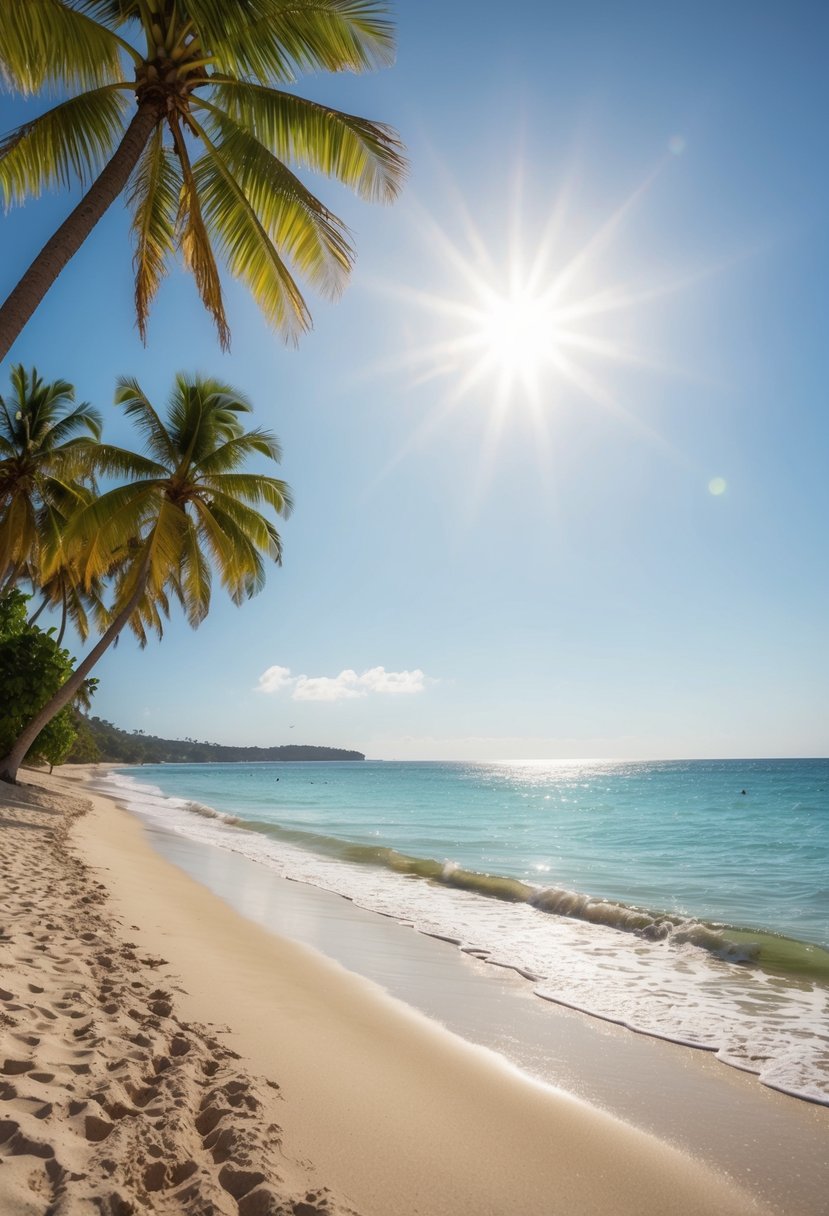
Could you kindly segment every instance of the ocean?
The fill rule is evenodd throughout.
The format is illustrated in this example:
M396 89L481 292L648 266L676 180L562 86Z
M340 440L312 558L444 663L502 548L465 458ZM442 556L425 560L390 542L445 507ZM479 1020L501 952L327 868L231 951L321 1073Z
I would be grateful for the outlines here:
M159 765L110 772L104 788L150 824L251 858L281 875L330 890L524 976L539 997L656 1036L714 1052L724 1062L756 1074L762 1083L795 1096L829 1105L829 759L660 762L583 761L478 763L392 762Z

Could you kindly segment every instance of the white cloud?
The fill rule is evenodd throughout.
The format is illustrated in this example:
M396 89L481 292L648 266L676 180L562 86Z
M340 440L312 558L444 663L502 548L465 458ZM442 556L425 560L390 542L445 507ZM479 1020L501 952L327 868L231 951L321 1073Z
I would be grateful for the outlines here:
M303 674L296 679L292 697L296 700L331 701L358 697L366 695L360 686L360 677L352 670L345 670L335 677L309 677Z
M421 669L397 672L386 671L384 667L378 666L359 674L352 669L346 669L333 677L323 676L313 677L303 674L294 678L287 667L273 666L261 674L257 686L258 692L273 693L292 685L292 699L308 701L334 701L364 697L372 693L393 694L409 694L421 692L425 689L425 676Z
M414 693L424 691L425 679L423 671L419 669L399 672L386 672L382 665L368 670L359 678L362 687L371 692L396 693Z
M266 693L272 693L278 691L287 684L292 682L289 668L278 666L271 666L260 675L257 686L257 690Z

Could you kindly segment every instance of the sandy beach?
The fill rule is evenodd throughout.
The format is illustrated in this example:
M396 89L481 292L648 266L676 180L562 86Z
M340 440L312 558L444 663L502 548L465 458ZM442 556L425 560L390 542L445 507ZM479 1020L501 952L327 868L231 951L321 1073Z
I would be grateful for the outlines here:
M425 1216L572 1213L712 1216L785 1210L735 1184L711 1165L560 1091L533 1081L491 1051L475 1047L322 955L255 925L150 849L137 822L106 799L88 792L78 771L49 777L25 772L21 786L0 788L0 852L3 874L0 1005L0 1211L11 1213L229 1213L250 1216L358 1213L362 1216Z

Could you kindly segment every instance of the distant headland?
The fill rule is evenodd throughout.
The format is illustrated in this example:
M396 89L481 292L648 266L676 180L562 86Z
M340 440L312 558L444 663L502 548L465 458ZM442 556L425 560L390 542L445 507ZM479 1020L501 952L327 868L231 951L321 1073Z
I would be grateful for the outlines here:
M290 745L263 747L226 745L191 739L169 740L137 731L127 732L98 717L79 717L77 721L78 739L65 763L113 762L126 764L235 762L280 761L364 761L366 756L360 751L309 745Z

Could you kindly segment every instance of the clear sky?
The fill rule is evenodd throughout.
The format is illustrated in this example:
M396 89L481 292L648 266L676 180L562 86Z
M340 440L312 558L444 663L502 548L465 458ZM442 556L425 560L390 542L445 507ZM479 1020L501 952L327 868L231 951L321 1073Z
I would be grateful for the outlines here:
M111 401L116 375L134 375L160 406L177 370L221 376L246 392L285 446L282 473L294 489L297 510L282 528L286 559L260 596L237 610L216 587L210 617L195 634L178 615L143 653L127 634L99 666L94 712L127 729L237 743L311 743L358 748L374 758L649 757L826 755L829 750L829 570L826 541L829 512L829 173L826 150L828 8L822 3L557 3L529 0L509 10L478 0L400 0L398 64L378 75L303 79L297 91L397 126L407 146L412 174L399 204L373 208L320 180L318 193L351 225L360 257L349 289L335 306L311 299L316 328L294 351L273 336L243 289L225 281L234 346L223 356L189 278L178 271L160 291L144 350L134 327L126 210L117 203L56 284L5 362L34 363L46 378L65 377L104 411L110 441L131 442ZM7 292L70 205L64 194L40 199L3 219L0 290ZM26 111L0 97L4 131Z

